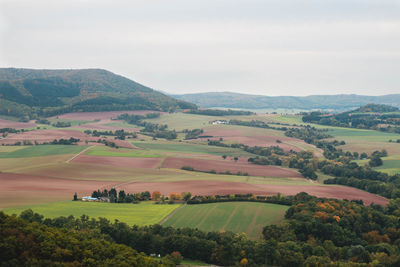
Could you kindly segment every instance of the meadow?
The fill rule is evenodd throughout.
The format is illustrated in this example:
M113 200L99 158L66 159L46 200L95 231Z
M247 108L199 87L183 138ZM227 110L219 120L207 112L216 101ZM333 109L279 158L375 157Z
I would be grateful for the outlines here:
M153 151L155 153L185 153L192 154L190 153L199 154L205 154L221 156L223 155L236 156L253 156L251 154L239 149L222 147L210 146L203 144L199 144L184 142L140 142L136 141L131 143L140 148Z
M172 226L176 228L188 227L208 231L232 231L238 233L245 233L248 237L253 239L261 237L263 226L278 223L283 219L288 206L265 203L247 202L225 202L223 203L216 203L192 205L186 205L175 212L167 221L162 224L165 226Z
M35 146L29 146L19 147L19 149L9 149L5 148L0 150L0 158L18 158L35 157L39 157L55 155L68 154L76 154L82 151L88 147L86 146L64 145L39 145Z
M160 157L160 155L155 154L148 151L139 150L135 150L124 148L122 148L116 149L104 146L94 146L89 150L85 153L86 155L99 156L120 157L140 157L151 158Z
M132 130L135 129L142 128L144 127L140 127L135 125L129 124L125 122L112 122L110 123L106 123L103 125L108 126L116 127L127 128L131 128Z
M132 225L136 225L140 226L156 224L160 222L169 214L179 207L179 204L167 204L161 205L150 202L141 202L140 204L112 203L91 202L73 201L63 201L53 203L36 205L5 209L4 212L8 214L18 214L27 209L31 209L35 212L44 215L45 218L53 218L63 216L67 217L70 215L77 217L84 215L94 218L102 217L112 221L117 220Z
M215 120L226 120L230 117L207 116L181 113L173 113L171 114L162 114L159 118L149 119L145 120L152 123L163 124L167 124L169 129L174 129L179 131L187 129L203 128L210 124L208 123Z
M392 155L394 156L382 157L383 165L375 168L375 169L389 174L389 175L393 175L399 173L400 175L400 155Z

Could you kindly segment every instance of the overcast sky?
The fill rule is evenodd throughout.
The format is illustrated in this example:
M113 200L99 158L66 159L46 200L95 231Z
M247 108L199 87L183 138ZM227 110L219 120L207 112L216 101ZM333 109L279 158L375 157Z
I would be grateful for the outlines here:
M299 95L351 93L373 95L400 93L400 0L194 0L114 0L110 1L92 0L31 0L27 1L11 0L0 0L0 67L49 68L102 68L125 76L150 87L170 93L188 93L214 91L225 91L269 95Z

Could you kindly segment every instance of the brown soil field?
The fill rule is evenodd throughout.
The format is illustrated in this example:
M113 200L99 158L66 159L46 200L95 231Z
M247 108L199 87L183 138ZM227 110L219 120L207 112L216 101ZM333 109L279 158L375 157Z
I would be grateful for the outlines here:
M122 114L127 113L129 114L142 115L150 113L164 113L159 111L142 110L139 110L135 111L119 111L97 112L82 112L68 113L57 116L55 116L61 119L78 120L85 120L90 121L99 119L100 120L115 118Z
M129 157L114 157L100 156L82 155L77 156L79 157L74 158L71 162L91 164L98 164L102 165L115 166L131 168L133 169L138 168L148 168L153 169L157 168L162 161L162 158L151 158Z
M302 149L291 144L287 144L284 142L297 142L306 145L304 141L297 139L284 136L264 135L244 136L242 132L243 131L226 128L228 129L218 128L209 128L211 129L206 129L202 135L207 136L214 136L208 139L214 140L218 140L221 136L225 141L232 141L250 146L261 146L265 147L274 146L279 146L283 149L287 151L291 150L296 151L301 151ZM276 140L281 140L283 143L277 143ZM201 140L206 142L208 138L204 138Z
M11 134L4 139L0 139L0 144L13 144L18 141L23 142L21 141L28 140L32 142L36 141L36 142L40 143L47 142L51 142L56 139L68 139L72 137L81 140L78 145L86 145L85 140L92 142L96 142L100 137L94 137L90 135L86 135L85 133L75 130L66 130L68 129L62 130L58 129L56 130L36 130L15 134ZM121 147L137 149L137 147L130 143L126 141L122 140L117 140L112 137L107 137L108 140L115 143ZM89 143L89 145L103 145L101 144L93 143Z
M18 122L1 119L0 120L0 128L12 128L16 129L27 128L35 127L36 125L37 124L31 123Z
M224 160L212 160L189 158L169 157L163 162L162 167L167 168L173 168L180 169L184 166L188 166L192 167L196 170L205 171L209 171L214 170L218 172L222 172L229 171L232 173L245 172L252 176L277 177L302 177L302 175L296 171L292 170L288 170L277 166L267 166L257 165L248 163L244 158L237 162L228 159Z
M16 141L31 140L29 141L47 142L52 141L55 139L68 139L72 137L83 140L90 138L91 137L79 131L73 130L60 130L36 130L15 134L11 134L6 138L0 141L14 144ZM93 140L97 140L99 138L92 138Z
M20 205L25 205L39 203L52 202L60 200L66 200L71 199L76 191L79 196L90 194L93 190L114 186L116 182L103 181L75 180L21 174L5 173L0 173L0 208L10 207Z
M285 195L294 195L298 193L303 192L319 197L354 200L362 200L365 204L369 205L372 203L384 205L388 203L388 200L384 198L355 188L338 186L324 186L318 185L302 186L294 185L290 186L286 185L272 185L252 184L233 182L211 181L203 181L193 180L191 181L167 182L139 182L127 183L116 186L120 189L123 189L127 192L132 193L145 191L147 190L151 192L158 190L164 195L168 195L173 192L181 193L182 192L190 192L194 195L236 194L243 193L252 193L258 195L274 195L278 193Z
M110 130L112 131L119 130L123 129L124 131L131 132L138 132L139 130L138 128L120 127L111 126L107 125L103 125L105 124L117 122L124 122L120 120L116 120L106 119L107 120L102 120L98 122L89 123L76 126L78 128L88 129L97 130Z

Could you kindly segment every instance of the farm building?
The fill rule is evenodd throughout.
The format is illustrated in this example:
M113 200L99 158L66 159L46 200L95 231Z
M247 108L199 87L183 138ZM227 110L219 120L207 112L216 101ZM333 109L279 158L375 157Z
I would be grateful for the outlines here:
M98 198L94 198L89 196L84 196L86 197L82 197L82 201L89 201L90 202L99 201L99 199Z
M213 126L214 125L225 124L229 123L225 120L215 120L217 121L212 121Z

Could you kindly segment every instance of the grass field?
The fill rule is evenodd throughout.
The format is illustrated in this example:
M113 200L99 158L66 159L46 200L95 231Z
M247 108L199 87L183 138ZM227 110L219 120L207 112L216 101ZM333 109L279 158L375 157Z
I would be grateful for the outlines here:
M207 154L220 156L224 155L235 156L251 156L251 154L239 149L211 146L199 144L193 144L184 142L180 143L176 142L131 142L136 146L143 149L151 150L155 153L166 152L188 153L203 154Z
M207 116L191 114L179 113L174 113L170 114L163 114L158 118L145 120L153 123L162 124L167 124L169 129L174 129L180 131L186 129L204 128L206 126L210 125L209 122L222 119L229 120L229 117Z
M52 123L50 124L54 124L58 122L67 122L71 124L71 126L78 126L84 124L93 122L94 121L80 120L75 120L63 119L59 119L53 118L48 120Z
M103 125L108 126L109 126L125 128L138 129L142 128L144 127L140 127L136 125L129 124L125 122L113 122L111 123L107 123Z
M39 145L35 146L25 146L24 148L15 150L10 152L3 152L3 150L0 150L0 158L19 158L36 157L40 157L53 155L68 154L76 154L88 147L86 146L64 145Z
M160 157L160 155L154 154L148 151L136 150L123 148L115 149L107 147L101 146L95 146L89 150L84 154L88 155L99 156L121 157L145 157L149 158Z
M7 153L22 149L27 148L23 146L0 146L0 153Z
M177 211L162 225L171 226L178 228L187 227L196 228L207 231L231 231L239 233L245 232L248 237L255 239L261 237L262 229L265 225L273 224L277 223L283 219L288 206L264 203L242 202L227 202L223 203L218 203L191 205L187 205Z
M400 174L400 155L392 155L394 156L390 156L382 158L383 162L383 165L375 168L375 169L389 174L389 175Z
M117 219L130 225L139 225L139 226L156 224L177 208L180 204L172 204L158 205L151 202L143 202L139 204L123 204L105 203L73 201L65 201L61 202L58 202L46 204L27 206L9 209L5 209L4 212L10 214L19 214L25 209L30 208L35 212L43 215L48 218L53 218L61 216L67 216L71 215L78 217L84 214L94 218L103 217L111 221Z

